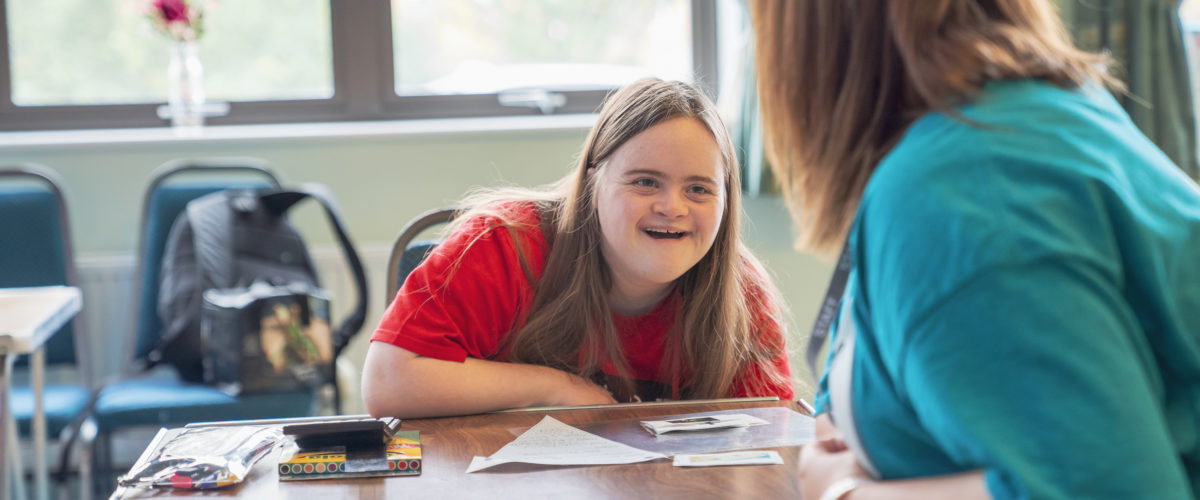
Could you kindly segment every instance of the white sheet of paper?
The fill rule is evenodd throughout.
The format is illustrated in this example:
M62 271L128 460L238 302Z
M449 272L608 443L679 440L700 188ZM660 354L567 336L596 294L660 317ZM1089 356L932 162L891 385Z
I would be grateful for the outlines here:
M505 463L515 462L546 465L591 465L639 463L667 456L631 447L578 429L547 416L541 421L489 457L474 457L466 472L471 473Z

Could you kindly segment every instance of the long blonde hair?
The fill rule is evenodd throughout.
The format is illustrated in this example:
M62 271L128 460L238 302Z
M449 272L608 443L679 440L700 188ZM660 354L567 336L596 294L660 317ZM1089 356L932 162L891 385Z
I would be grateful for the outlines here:
M1047 0L751 0L751 15L756 37L756 61L768 159L782 187L797 226L799 245L822 253L837 249L849 228L866 185L875 168L916 118L932 110L947 111L978 93L989 81L1037 78L1071 89L1089 81L1120 88L1105 72L1105 58L1076 50Z
M514 329L505 342L509 361L549 366L590 378L599 377L602 362L611 361L621 376L628 379L630 370L613 324L608 299L612 278L599 250L602 236L595 201L595 175L587 175L588 168L601 168L621 145L654 125L680 117L694 118L711 132L724 160L725 213L711 249L695 266L678 279L676 288L682 297L682 308L667 341L661 372L670 376L675 397L692 398L725 397L730 393L734 379L755 367L769 380L747 377L751 392L762 393L769 387L791 384L770 362L784 350L784 345L763 344L758 333L762 324L772 320L785 329L780 296L761 265L740 239L741 189L736 157L730 137L712 102L695 88L685 83L647 78L624 87L607 100L585 142L576 166L559 182L539 189L490 189L470 195L464 203L471 208L457 219L463 222L490 215L512 229L520 225L510 208L513 202L532 202L540 209L551 243L543 274L535 285L535 297L524 325ZM631 395L631 386L610 389Z

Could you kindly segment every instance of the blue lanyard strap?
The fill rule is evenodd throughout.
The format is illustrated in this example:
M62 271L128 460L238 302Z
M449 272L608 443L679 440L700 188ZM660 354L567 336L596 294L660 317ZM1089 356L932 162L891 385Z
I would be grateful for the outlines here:
M838 314L842 298L844 294L849 273L852 266L849 240L847 240L839 256L836 267L830 281L824 298L810 334L805 355L806 361L815 381L821 379L817 370L817 359L824 344L829 336L833 320Z

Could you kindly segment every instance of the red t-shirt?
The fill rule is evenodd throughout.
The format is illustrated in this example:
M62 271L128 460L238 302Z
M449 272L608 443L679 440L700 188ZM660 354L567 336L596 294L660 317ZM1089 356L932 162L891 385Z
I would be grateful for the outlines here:
M539 226L539 213L531 203L514 207L516 221L527 224L510 230L491 217L481 217L468 221L432 251L428 258L409 275L370 340L387 342L425 357L460 362L468 357L504 361L501 345L506 336L524 324L534 293L533 283L542 275L549 246ZM672 293L650 312L633 318L613 313L612 318L639 394L645 400L672 396L670 374L659 374L666 338L681 304L680 295ZM777 346L780 354L769 363L782 377L783 383L769 384L767 393L749 394L751 380L769 380L758 366L747 366L732 387L730 397L777 396L786 401L794 397L781 328L772 320L754 322L761 326L760 339L765 345ZM610 361L600 367L607 375L616 375L615 367ZM528 268L528 276L519 258L514 236ZM768 314L758 313L759 318L769 318Z

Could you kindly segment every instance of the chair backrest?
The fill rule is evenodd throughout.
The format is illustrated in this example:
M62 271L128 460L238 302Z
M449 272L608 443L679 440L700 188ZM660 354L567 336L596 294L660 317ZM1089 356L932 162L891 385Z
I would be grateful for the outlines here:
M191 200L210 193L229 188L280 188L281 184L278 178L265 162L251 158L207 158L190 160L176 160L163 164L155 170L145 193L140 227L135 285L137 304L134 321L133 361L143 360L156 345L161 335L163 323L157 312L157 303L161 277L160 268L168 234L177 217Z
M0 269L0 287L21 287L63 285L77 284L73 248L66 202L57 175L46 167L31 164L0 167ZM46 365L67 365L76 363L76 351L86 352L85 341L77 320L71 320L50 338L44 346ZM78 367L81 377L86 380L88 375L85 359L79 359ZM27 363L23 356L16 362Z
M386 301L390 302L395 296L399 288L407 277L428 255L441 240L415 240L419 235L429 228L452 221L457 215L460 210L453 208L442 208L428 211L417 216L408 223L394 242L389 261L387 276L387 290Z

